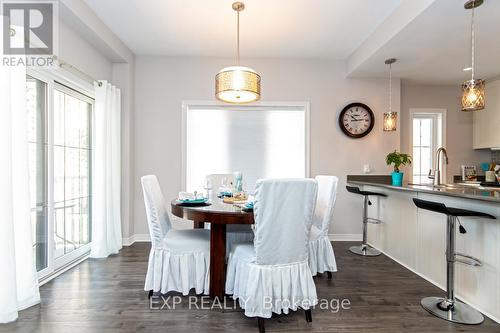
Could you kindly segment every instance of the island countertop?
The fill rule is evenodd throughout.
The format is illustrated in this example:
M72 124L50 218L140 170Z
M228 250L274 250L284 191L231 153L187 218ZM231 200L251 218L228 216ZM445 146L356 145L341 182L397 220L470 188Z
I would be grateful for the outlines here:
M453 184L442 185L437 187L430 184L428 185L420 185L404 183L403 186L395 186L391 185L391 176L383 175L347 175L347 184L363 185L379 187L400 191L405 191L418 192L456 197L493 202L500 203L500 189L467 185L457 183Z

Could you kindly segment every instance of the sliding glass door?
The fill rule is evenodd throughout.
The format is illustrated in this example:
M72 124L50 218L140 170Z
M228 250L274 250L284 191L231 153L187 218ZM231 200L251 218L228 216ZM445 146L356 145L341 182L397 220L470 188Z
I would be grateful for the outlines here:
M27 111L29 116L30 174L31 208L36 266L41 278L47 276L89 252L91 237L91 125L93 106L93 99L73 89L52 80L27 76Z
M55 255L56 259L73 251L90 242L90 156L91 152L90 143L90 126L92 103L88 98L57 83L54 90L54 112L53 121L54 135L53 152L54 174L53 182L54 208L54 227Z

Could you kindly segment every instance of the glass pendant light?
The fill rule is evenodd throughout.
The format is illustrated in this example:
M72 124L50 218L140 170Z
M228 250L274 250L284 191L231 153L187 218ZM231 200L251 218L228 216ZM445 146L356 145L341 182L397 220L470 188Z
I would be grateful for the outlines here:
M224 102L240 104L256 101L260 99L261 84L261 79L258 73L251 68L240 66L239 37L239 14L245 7L244 3L240 2L236 2L232 4L233 11L234 9L237 13L237 65L224 68L219 71L215 78L215 86L216 90L215 95L217 99Z
M461 101L462 107L462 111L476 111L484 109L485 105L485 81L481 79L475 79L474 76L475 45L474 22L474 8L480 6L483 2L483 0L470 0L465 3L464 8L472 10L471 19L471 79L462 83L462 96Z
M392 64L396 62L396 58L391 58L386 60L385 59L385 64L390 66L389 67L389 111L384 113L383 130L386 131L396 131L397 127L397 112L393 112L392 109Z

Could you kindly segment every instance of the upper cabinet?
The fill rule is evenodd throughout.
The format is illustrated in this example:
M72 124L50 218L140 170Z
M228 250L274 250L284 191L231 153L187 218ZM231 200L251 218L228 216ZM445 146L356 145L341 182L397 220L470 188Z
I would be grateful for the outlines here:
M486 148L500 148L500 79L498 80L486 82L485 96L486 100L486 106L484 110L474 112L473 117L473 146L475 149Z

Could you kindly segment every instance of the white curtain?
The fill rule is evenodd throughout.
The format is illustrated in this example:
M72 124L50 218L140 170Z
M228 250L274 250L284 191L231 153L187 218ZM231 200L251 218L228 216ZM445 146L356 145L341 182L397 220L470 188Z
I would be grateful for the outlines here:
M28 171L28 148L26 102L25 98L26 84L26 72L24 68L0 66L0 152L1 156L0 171L0 311L0 324L16 320L18 316L18 311L31 306L40 302L39 290L33 252L32 228L30 218L30 205Z
M103 258L118 253L122 246L120 202L121 190L121 158L120 129L121 109L120 90L106 81L101 81L100 84L95 83L95 102L93 134L92 215L92 237L91 258Z

